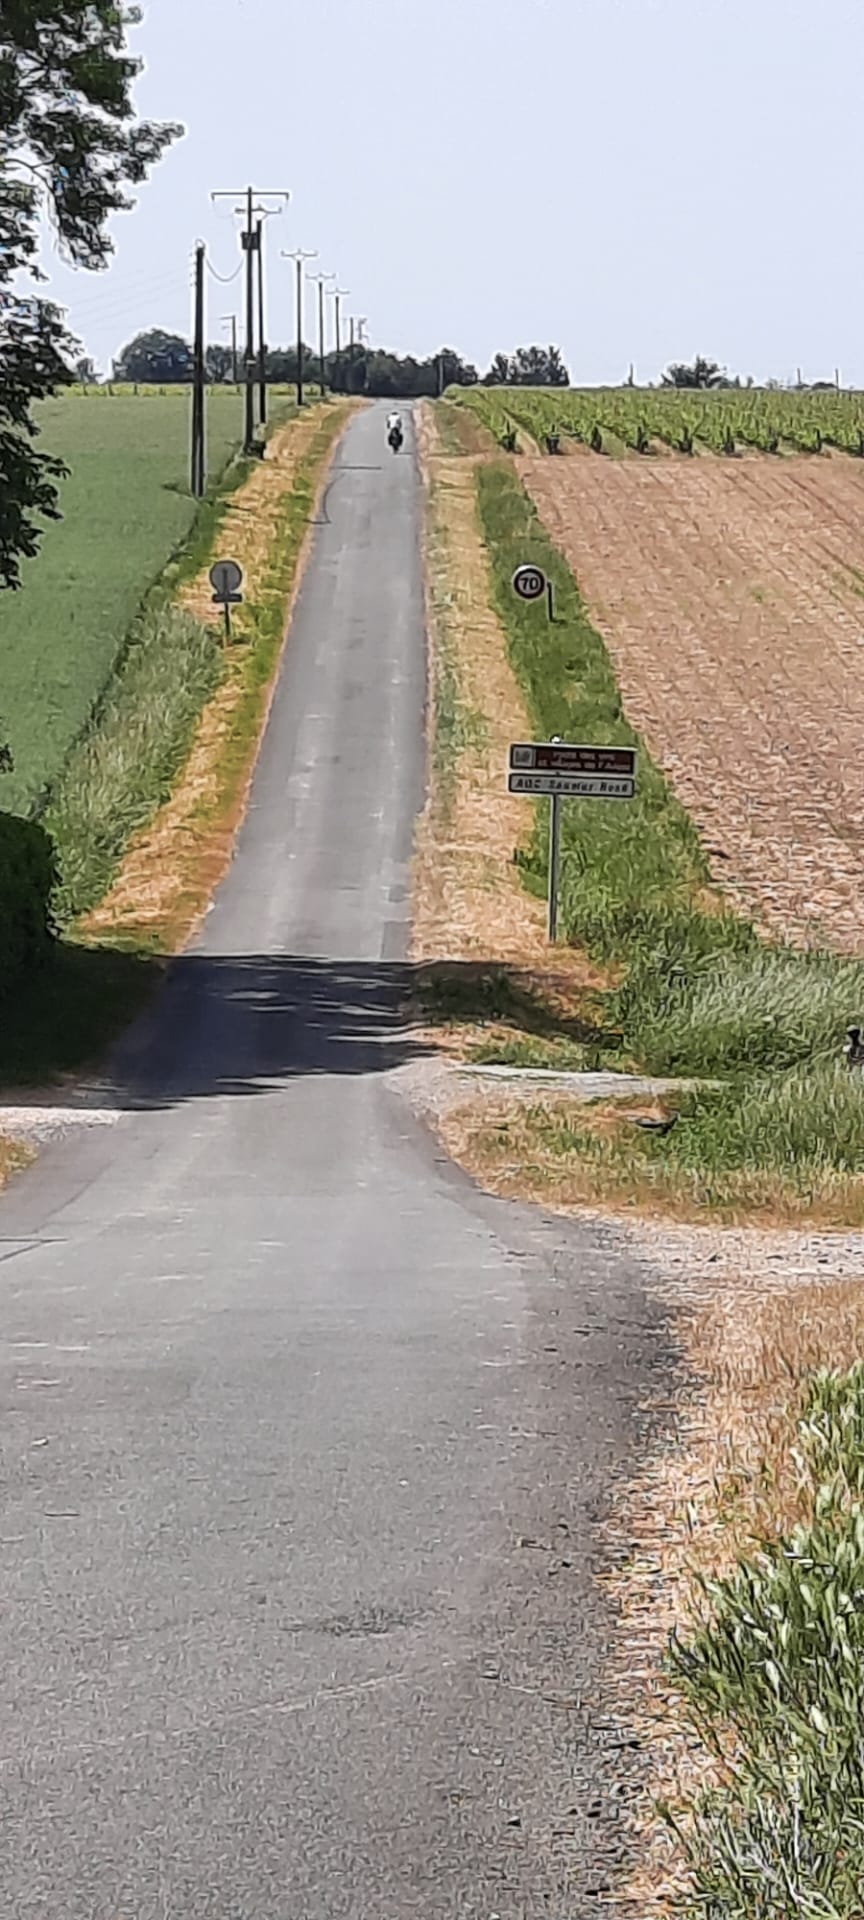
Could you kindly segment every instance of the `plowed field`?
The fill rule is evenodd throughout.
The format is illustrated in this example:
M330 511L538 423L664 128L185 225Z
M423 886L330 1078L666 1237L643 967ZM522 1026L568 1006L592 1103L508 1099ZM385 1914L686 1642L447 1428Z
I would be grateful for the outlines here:
M727 892L763 925L799 943L817 940L848 952L864 951L864 465L841 456L785 459L622 460L525 458L518 461L523 479L580 584L596 624L610 645L628 713L702 831L714 873Z

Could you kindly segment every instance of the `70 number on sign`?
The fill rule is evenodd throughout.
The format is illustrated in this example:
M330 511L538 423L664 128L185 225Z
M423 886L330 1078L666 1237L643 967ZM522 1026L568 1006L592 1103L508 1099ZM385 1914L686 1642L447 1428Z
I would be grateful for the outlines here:
M546 596L549 621L554 621L553 585L541 568L533 563L522 563L514 572L511 583L514 591L523 601L530 602L536 601Z

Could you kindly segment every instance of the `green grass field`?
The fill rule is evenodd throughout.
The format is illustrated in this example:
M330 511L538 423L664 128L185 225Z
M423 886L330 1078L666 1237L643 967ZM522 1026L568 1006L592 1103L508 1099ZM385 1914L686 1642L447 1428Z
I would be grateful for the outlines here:
M55 778L101 695L141 601L191 527L197 506L188 492L189 392L141 397L130 393L94 398L75 391L46 403L41 411L42 445L64 458L71 471L61 490L62 521L47 527L38 558L24 565L21 591L3 595L0 610L0 720L16 761L14 773L0 776L0 810L29 812ZM208 398L208 466L211 483L225 467L242 433L242 401L233 390L211 392Z

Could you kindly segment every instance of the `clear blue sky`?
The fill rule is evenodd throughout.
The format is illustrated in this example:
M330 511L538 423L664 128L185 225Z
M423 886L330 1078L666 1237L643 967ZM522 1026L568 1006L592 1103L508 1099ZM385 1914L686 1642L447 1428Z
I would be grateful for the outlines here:
M230 212L216 216L207 200L212 186L290 187L293 197L286 217L269 222L271 343L291 335L291 271L277 247L316 247L322 268L337 270L373 340L422 355L447 343L485 367L495 350L535 341L559 343L576 382L621 381L632 359L641 379L655 379L668 359L702 352L755 377L830 377L838 364L845 383L864 386L864 266L862 233L864 14L857 0L592 0L145 0L145 19L133 38L147 65L137 93L142 113L184 121L188 131L141 192L135 212L115 222L116 259L106 276L71 275L48 253L51 287L101 366L138 329L151 323L189 332L189 257L196 238L207 240L216 270L229 273L239 257ZM208 335L215 339L238 291L210 284Z

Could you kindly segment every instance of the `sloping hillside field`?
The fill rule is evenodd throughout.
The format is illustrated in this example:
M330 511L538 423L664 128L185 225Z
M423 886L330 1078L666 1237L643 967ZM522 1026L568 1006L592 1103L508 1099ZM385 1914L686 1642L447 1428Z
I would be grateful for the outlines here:
M797 942L813 938L849 952L864 952L864 677L864 468L856 459L825 456L807 459L521 459L523 480L582 587L596 623L610 646L628 713L701 829L717 878L755 918Z
M47 403L40 411L41 444L65 460L71 472L61 486L61 522L48 524L38 558L24 565L20 592L4 594L0 624L0 719L15 756L15 773L0 776L0 808L26 812L56 775L104 687L141 600L190 530L197 507L188 490L189 394L88 396L72 392ZM208 463L211 479L223 470L242 433L241 399L228 390L208 395Z

